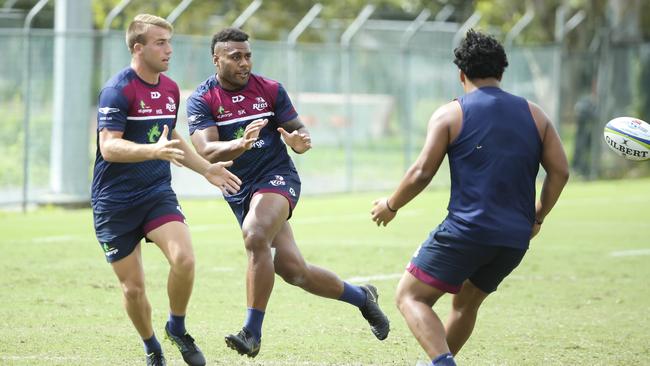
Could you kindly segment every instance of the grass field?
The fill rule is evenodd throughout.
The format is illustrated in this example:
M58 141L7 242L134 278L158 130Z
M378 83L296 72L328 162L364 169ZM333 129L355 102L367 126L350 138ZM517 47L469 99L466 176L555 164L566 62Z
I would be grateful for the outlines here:
M222 336L241 327L245 312L244 274L246 259L236 222L225 203L219 200L182 202L192 231L197 261L196 283L188 317L188 326L211 365L413 365L425 357L393 304L393 295L399 276L413 251L444 216L448 193L445 188L425 193L399 212L398 218L385 228L376 228L369 219L370 202L380 194L364 194L303 197L291 221L302 252L308 261L330 268L343 278L362 282L366 276L380 289L380 302L392 320L392 332L384 343L375 340L357 310L346 304L311 296L278 280L266 316L261 354L252 362L242 358L226 347ZM650 365L650 194L650 179L588 183L571 182L554 211L550 215L521 265L484 304L474 335L457 358L458 365ZM118 284L95 239L90 210L42 209L26 214L0 212L0 365L144 365L143 348L123 309ZM154 325L160 339L167 314L165 282L168 267L160 251L148 243L143 250L149 297L154 309ZM179 354L167 341L163 345L170 365L183 365ZM435 308L445 317L450 299L444 298Z

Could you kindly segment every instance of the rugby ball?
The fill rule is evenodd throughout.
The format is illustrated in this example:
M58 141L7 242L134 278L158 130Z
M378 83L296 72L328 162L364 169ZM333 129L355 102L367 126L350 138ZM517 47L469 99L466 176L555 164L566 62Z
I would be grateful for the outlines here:
M650 159L650 124L636 118L630 117L619 117L611 120L607 123L604 129L604 139L608 146L614 151L628 160L641 161Z

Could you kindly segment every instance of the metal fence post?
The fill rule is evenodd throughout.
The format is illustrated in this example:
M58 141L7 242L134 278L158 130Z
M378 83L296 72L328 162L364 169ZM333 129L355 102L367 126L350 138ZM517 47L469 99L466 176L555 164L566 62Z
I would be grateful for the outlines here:
M411 82L411 55L409 46L410 42L417 33L424 25L432 13L428 9L424 9L420 13L409 25L401 37L400 42L400 48L401 62L405 77L402 78L401 93L403 100L401 104L402 108L401 118L405 136L404 147L404 171L406 171L411 163L412 137L412 106L413 94Z
M32 60L31 49L31 25L34 18L45 6L49 0L40 0L35 6L31 8L26 17L23 29L25 43L24 44L25 60L26 63L23 75L23 92L24 113L23 128L24 137L23 146L23 176L22 199L22 212L26 211L29 199L29 165L30 161L29 157L30 127L30 109L31 87L31 64Z
M297 59L296 43L299 37L316 18L322 9L324 7L319 3L315 3L305 15L290 32L287 39L288 51L288 55L287 64L288 68L287 73L287 80L288 90L292 92L295 97L293 101L294 108L299 111L299 89L298 76L300 72L302 64ZM300 165L301 158L298 155L295 160L296 165Z
M262 4L262 0L253 0L253 1L235 20L232 25L232 27L237 28L241 28L245 23L258 9Z
M102 57L101 78L101 83L105 82L108 77L109 72L108 69L108 59L105 57L103 57L105 53L105 44L109 34L111 25L113 21L129 4L132 0L121 0L108 14L106 18L102 29L101 36L101 53Z
M531 22L535 16L534 6L528 6L526 11L522 17L517 21L506 35L504 42L505 47L508 51L510 49L513 43L516 38Z
M193 1L194 0L182 0L177 7L172 10L166 19L169 23L173 24L176 20L189 6Z
M570 19L565 22L566 14L566 7L563 3L556 11L555 37L555 41L558 48L554 60L554 73L556 77L556 81L558 88L555 100L555 113L553 113L553 118L559 134L561 135L562 106L564 93L563 65L566 57L565 40L567 34L578 26L586 17L585 11L581 10L575 13Z
M290 32L287 39L287 43L289 47L288 68L288 85L297 95L298 91L297 82L297 76L299 73L296 60L296 46L297 40L306 29L316 18L322 9L322 4L318 3L312 6L312 7Z
M480 20L482 16L480 12L477 9L461 26L457 32L454 36L452 43L453 48L457 47L465 36L466 32L470 29L477 25Z
M615 72L612 52L612 32L610 28L603 28L599 30L600 46L598 51L597 72L597 91L596 112L597 120L603 123L611 118L614 107L615 99L610 96L612 81ZM591 130L590 169L587 179L594 180L600 178L603 171L601 150L604 143L602 139L603 134L602 124L594 123Z
M353 190L353 170L354 166L353 159L354 128L353 121L351 100L351 65L350 44L352 39L375 10L374 6L369 4L364 7L354 20L343 33L340 39L341 55L341 82L344 95L345 120L346 120L345 126L352 129L352 130L345 142L346 168L346 179L345 190L349 192Z

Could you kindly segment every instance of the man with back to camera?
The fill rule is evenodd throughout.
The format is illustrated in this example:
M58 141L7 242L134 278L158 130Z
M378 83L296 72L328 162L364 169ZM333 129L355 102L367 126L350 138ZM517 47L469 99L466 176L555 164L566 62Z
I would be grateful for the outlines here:
M447 216L416 251L397 287L396 302L410 329L435 366L455 365L454 357L471 335L481 303L521 261L532 239L539 231L543 221L558 199L569 177L568 162L559 137L553 125L540 107L526 99L507 93L500 88L500 81L508 61L503 47L492 37L470 30L461 44L454 52L465 94L435 111L429 122L427 137L421 152L392 195L375 201L371 214L377 225L387 225L396 215L397 211L422 191L430 182L447 153L451 175L451 191ZM445 327L432 307L445 292L453 293L452 308ZM540 162L547 173L536 205L535 182Z
M311 148L310 134L302 123L282 85L275 81L251 73L252 55L247 34L236 28L226 28L212 37L211 53L217 72L200 85L189 99L187 108L191 140L198 152L210 162L234 160L230 170L242 179L242 187L239 193L225 196L240 225L248 257L247 284L247 316L241 332L226 336L226 344L244 356L255 357L260 349L263 320L274 282L274 273L278 274L287 282L316 295L346 302L358 307L370 324L373 333L380 341L387 337L390 323L377 304L377 289L373 285L356 286L342 281L333 273L325 269L306 263L297 246L288 220L299 198L301 183L294 165L287 152L285 142L295 153L302 154ZM274 258L271 248L276 248Z
M237 192L241 181L226 169L232 162L211 164L198 155L175 130L179 89L175 82L162 73L167 70L172 51L170 42L173 28L166 20L149 14L139 14L132 20L126 33L126 43L132 55L131 65L112 77L101 90L99 98L96 157L92 187L92 203L96 234L107 260L111 265L121 284L126 311L143 341L148 365L159 366L166 364L162 349L153 330L151 318L151 307L146 296L140 242L143 237L157 245L166 257L170 265L167 287L170 307L169 320L165 326L165 334L179 350L188 365L205 365L205 358L185 328L185 314L193 286L195 261L189 232L175 194L171 187L170 162L180 166L184 165L202 175L211 183L221 188L224 194Z

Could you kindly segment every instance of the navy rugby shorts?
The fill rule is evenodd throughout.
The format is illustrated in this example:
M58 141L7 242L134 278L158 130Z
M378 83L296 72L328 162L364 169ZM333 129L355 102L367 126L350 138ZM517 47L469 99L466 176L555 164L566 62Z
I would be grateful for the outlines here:
M169 222L175 221L186 222L174 192L163 192L160 197L155 197L150 200L127 209L104 212L94 212L94 224L97 238L106 258L107 262L111 263L121 259L132 253L142 238L146 238L147 233Z
M416 251L406 269L410 273L419 280L442 291L455 294L459 292L464 281L468 279L478 288L484 292L489 293L494 292L505 277L517 267L526 253L526 249L518 249L502 246L482 245L461 240L455 235L446 230L443 223L430 233L429 237Z
M300 196L301 182L297 172L291 170L290 172L274 174L264 175L255 180L255 182L241 189L246 191L240 200L233 201L226 198L232 210L235 215L241 227L245 217L249 210L250 203L253 196L260 193L268 193L268 192L280 194L286 198L289 204L289 213L287 220L291 218L293 210L297 204Z

